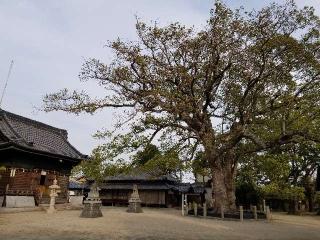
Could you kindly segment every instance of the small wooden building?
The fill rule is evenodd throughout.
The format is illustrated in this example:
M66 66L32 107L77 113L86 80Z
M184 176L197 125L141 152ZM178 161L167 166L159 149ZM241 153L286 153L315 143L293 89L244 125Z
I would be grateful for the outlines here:
M43 123L26 118L0 109L0 205L6 206L6 200L21 196L33 196L36 204L45 203L49 203L49 191L48 186L52 184L56 177L61 188L61 192L57 198L57 202L63 203L67 202L68 194L69 177L72 167L76 165L87 156L82 154L68 142L67 130L56 128Z
M135 172L135 173L106 178L103 183L99 185L101 189L100 194L103 205L124 205L128 204L128 200L132 192L133 186L135 184L137 185L141 201L143 206L168 207L177 207L181 205L182 194L189 194L194 196L199 199L204 195L204 189L198 186L195 188L191 183L182 183L177 179L169 175L155 176L153 174L144 172Z

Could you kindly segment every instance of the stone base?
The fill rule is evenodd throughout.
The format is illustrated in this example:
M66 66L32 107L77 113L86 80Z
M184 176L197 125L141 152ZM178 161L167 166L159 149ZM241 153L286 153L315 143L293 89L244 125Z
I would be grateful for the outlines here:
M73 206L82 206L83 202L83 196L70 196L70 204Z
M103 216L101 210L101 202L99 201L93 201L95 202L88 201L84 201L84 207L80 216L80 217L87 218L94 218L101 217Z
M45 211L49 214L52 214L56 212L57 210L53 207L50 208L50 207Z
M6 199L6 207L11 208L16 208L23 207L21 208L28 207L35 207L35 201L33 196L8 196L7 194Z
M143 212L141 206L141 202L129 202L129 206L128 207L127 212L134 213L141 213Z

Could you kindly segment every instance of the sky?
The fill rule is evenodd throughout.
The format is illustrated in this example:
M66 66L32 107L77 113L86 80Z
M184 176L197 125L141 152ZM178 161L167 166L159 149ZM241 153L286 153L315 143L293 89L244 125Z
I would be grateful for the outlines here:
M100 95L104 92L94 83L80 83L78 76L84 59L93 57L108 62L111 58L111 51L104 46L108 40L113 40L119 37L125 40L136 40L135 28L135 15L147 22L156 21L163 25L177 21L188 26L203 27L209 16L209 12L213 5L213 0L89 0L0 0L0 91L4 88L6 78L11 60L15 60L1 108L6 110L68 131L70 142L83 153L88 154L99 143L91 136L98 130L102 128L111 129L116 111L108 108L93 115L82 114L78 116L62 112L55 112L47 113L36 110L42 106L42 97L47 93L52 93L63 88L85 90L94 95ZM266 0L224 0L226 4L234 9L242 5L247 9L258 9L272 1ZM313 6L320 16L320 0L296 0L299 6Z

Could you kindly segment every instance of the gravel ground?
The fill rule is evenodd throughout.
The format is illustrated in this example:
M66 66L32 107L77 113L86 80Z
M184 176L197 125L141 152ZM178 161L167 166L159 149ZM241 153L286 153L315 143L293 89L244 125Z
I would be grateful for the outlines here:
M75 239L79 240L118 239L155 239L208 239L212 240L221 239L227 240L236 239L250 240L251 239L280 239L295 240L320 239L320 217L304 216L291 216L283 214L273 214L273 221L269 222L248 220L243 222L233 221L224 221L212 219L206 219L191 217L182 217L180 211L172 209L154 209L144 208L144 213L139 214L127 213L125 208L105 207L102 211L104 216L102 218L88 219L79 217L81 210L69 210L59 211L53 215L49 215L43 211L11 213L0 213L0 240L8 240L21 239L26 240L36 240L40 239L49 240L57 239L62 240Z

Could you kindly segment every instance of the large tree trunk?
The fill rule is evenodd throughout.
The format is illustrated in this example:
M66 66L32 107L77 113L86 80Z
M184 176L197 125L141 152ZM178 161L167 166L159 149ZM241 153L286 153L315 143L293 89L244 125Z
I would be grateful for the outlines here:
M235 187L234 178L235 172L232 168L231 166L224 166L222 167L215 167L212 169L212 173L213 177L212 179L213 193L214 205L213 205L216 210L220 212L221 208L222 207L223 207L225 211L232 211L236 209L235 200L236 200L235 195Z
M236 209L235 200L235 182L236 166L235 168L236 159L234 150L231 143L229 150L227 147L223 150L219 147L217 145L214 132L212 128L210 119L208 118L206 124L203 125L203 131L199 134L203 144L205 156L207 160L211 167L212 177L213 205L216 211L220 212L222 206L225 211L232 211Z
M314 185L313 185L310 177L309 176L305 178L304 185L306 198L308 207L308 211L311 212L313 212L313 208L314 194Z
M213 205L216 211L220 212L222 206L225 211L232 211L236 209L235 199L235 176L236 172L235 167L235 156L232 149L220 155L213 145L205 147L205 154L207 159L211 166L212 177L212 181L213 199L214 200Z

